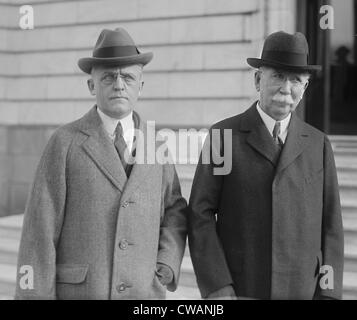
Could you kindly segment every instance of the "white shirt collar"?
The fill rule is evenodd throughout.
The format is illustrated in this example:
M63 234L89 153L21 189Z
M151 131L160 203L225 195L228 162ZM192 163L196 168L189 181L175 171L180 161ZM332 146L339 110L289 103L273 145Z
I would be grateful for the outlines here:
M273 131L275 124L277 121L271 117L261 109L259 102L259 100L256 105L257 110L264 123L268 130L271 135L272 137L273 135ZM285 143L288 131L288 127L290 122L291 117L291 113L289 113L289 115L285 118L283 120L279 121L281 123L281 127L279 136L281 140Z
M115 137L115 130L119 121L120 121L121 124L123 129L123 135L124 139L128 146L128 147L130 151L132 146L134 135L134 129L133 112L131 112L125 117L121 119L117 119L110 117L104 113L97 107L97 111L103 123L103 125L108 134L112 141L114 141Z

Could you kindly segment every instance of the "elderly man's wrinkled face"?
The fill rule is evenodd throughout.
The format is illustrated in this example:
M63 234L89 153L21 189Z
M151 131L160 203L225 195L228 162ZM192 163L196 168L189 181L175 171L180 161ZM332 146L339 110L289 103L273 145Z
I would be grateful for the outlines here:
M88 80L88 86L91 94L96 95L97 105L100 110L107 115L113 118L119 119L124 117L130 113L133 110L142 89L143 84L142 65L131 65L124 67L105 67L99 66L93 67L91 74L92 78Z
M305 73L299 73L274 69L275 68L261 67L255 74L255 85L257 90L260 94L260 107L271 117L278 121L283 119L288 116L290 112L294 111L301 99L308 85L309 74Z

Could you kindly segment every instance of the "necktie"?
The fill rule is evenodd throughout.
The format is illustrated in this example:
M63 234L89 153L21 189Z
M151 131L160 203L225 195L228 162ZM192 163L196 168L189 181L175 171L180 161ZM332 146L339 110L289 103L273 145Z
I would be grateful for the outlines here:
M115 130L115 137L114 144L117 151L121 160L124 170L126 171L128 164L125 160L125 152L127 148L127 145L123 137L123 131L121 123L119 121ZM127 156L129 155L127 151Z
M273 138L275 143L279 148L281 150L283 146L283 143L279 136L281 128L281 124L278 120L275 124L273 131Z

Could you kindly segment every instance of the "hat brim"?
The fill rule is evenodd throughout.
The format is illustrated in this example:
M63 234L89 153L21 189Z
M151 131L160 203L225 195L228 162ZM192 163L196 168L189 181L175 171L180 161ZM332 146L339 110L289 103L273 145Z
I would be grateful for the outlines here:
M147 52L145 53L141 53L136 55L123 57L105 58L88 57L79 59L78 64L79 68L86 73L90 74L93 66L103 65L101 66L126 66L136 64L140 64L145 65L151 61L153 57L153 52Z
M274 61L264 59L254 58L247 58L247 63L254 68L258 68L262 66L265 66L277 68L285 70L308 72L319 71L323 68L319 65L294 65L281 63Z

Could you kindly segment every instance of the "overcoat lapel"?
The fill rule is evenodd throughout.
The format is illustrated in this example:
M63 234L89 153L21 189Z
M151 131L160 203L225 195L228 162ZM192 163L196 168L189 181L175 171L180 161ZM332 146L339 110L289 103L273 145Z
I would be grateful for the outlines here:
M242 119L241 126L241 130L246 131L250 131L246 139L247 143L277 167L276 173L280 172L293 162L304 150L308 143L308 135L305 131L303 122L298 117L295 112L293 112L291 118L288 130L288 134L282 151L280 154L276 152L276 146L270 134L256 109L256 104L254 103L246 112L245 118Z
M267 159L275 166L278 160L278 155L276 151L276 146L269 132L256 109L256 103L254 103L246 112L245 116L242 120L241 125L241 130L250 132L245 140L249 145Z
M288 130L288 134L281 154L276 173L280 172L292 163L303 151L307 145L309 140L307 132L304 129L304 125L302 121L298 117L295 112L293 112L291 118Z
M126 183L127 177L123 168L120 164L120 160L118 155L112 142L106 133L101 120L96 110L96 105L81 119L81 131L89 137L83 142L82 146L92 160L96 163L98 167L109 180L122 192Z
M155 146L155 144L149 144L145 143L147 136L146 129L147 131L147 126L140 118L138 114L134 112L134 116L136 116L138 120L138 131L135 136L135 157L133 167L130 175L126 185L124 189L123 197L126 198L139 187L141 182L146 180L148 175L154 168L154 166L147 163L147 158L146 149L147 145L151 145Z

